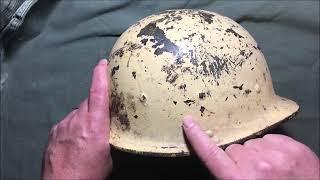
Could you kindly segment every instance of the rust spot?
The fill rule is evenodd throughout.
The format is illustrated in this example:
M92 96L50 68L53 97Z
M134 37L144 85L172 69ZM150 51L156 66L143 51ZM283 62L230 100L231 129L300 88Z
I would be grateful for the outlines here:
M120 114L118 117L119 120L121 124L121 129L124 130L129 130L130 128L130 123L128 117L128 115L126 114Z
M128 103L128 108L132 109L135 113L136 111L136 109L134 100L134 96L130 94L127 94L127 103L128 101L127 105Z
M263 104L262 106L264 111L268 110L267 109Z
M246 89L245 92L246 95L250 94L252 91L250 89Z
M179 89L183 90L181 89L186 90L186 84L181 84L179 87Z
M204 99L206 97L206 93L202 92L200 94L199 92L199 97L200 99Z
M111 107L110 109L111 117L115 117L115 118L120 124L120 128L123 130L129 130L130 128L130 121L129 121L126 108L124 104L125 100L123 93L117 94L119 93L113 92L112 91L111 98Z

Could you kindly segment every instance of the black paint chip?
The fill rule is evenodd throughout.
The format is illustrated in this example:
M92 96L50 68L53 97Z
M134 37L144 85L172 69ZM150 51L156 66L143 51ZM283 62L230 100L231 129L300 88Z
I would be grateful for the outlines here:
M243 38L243 36L242 36L236 32L231 28L230 28L226 29L227 34L228 33L230 33L235 34L233 35L239 38Z
M186 84L181 84L179 87L179 89L181 89L185 90L186 88Z
M188 99L188 100L183 101L186 105L191 106L191 104L194 104L196 102L193 100Z
M132 75L134 78L135 80L136 78L136 72L134 71L133 70Z
M246 95L250 94L252 91L250 89L246 89L245 92Z
M206 93L202 92L200 94L199 92L199 97L200 99L204 99L206 97Z
M237 89L242 90L243 88L243 84L239 85L241 86L233 86L234 89Z
M122 57L124 53L123 48L119 48L121 49L116 50L114 54L116 56Z
M164 52L172 53L174 55L178 54L179 50L179 47L173 43L170 39L167 38L164 31L157 26L155 22L151 22L143 28L142 28L137 36L138 37L146 36L150 36L154 38L149 40L154 43L151 47L155 48L154 54L156 55L160 55Z
M119 65L117 66L112 68L111 76L112 76L117 72L115 71L119 70Z
M213 18L215 15L208 13L207 13L203 11L199 11L198 13L199 15L203 20L209 24L211 24L213 22Z
M205 111L205 107L201 106L200 108L200 112L203 113Z
M144 45L146 45L147 41L149 40L147 39L142 39L140 42Z

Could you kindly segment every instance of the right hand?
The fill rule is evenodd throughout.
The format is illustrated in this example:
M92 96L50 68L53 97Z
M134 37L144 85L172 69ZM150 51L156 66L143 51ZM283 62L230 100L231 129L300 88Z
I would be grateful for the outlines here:
M191 116L186 116L183 122L183 128L189 142L195 151L195 152L213 175L220 179L319 179L319 159L308 147L296 141L289 137L282 135L270 134L266 135L262 138L253 139L246 142L242 145L238 144L233 144L227 147L225 151L218 147L201 129L193 120Z

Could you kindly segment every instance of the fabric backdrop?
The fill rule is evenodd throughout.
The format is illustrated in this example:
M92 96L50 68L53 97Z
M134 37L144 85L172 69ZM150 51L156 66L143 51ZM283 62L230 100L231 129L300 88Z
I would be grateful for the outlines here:
M4 44L4 61L2 65L2 71L8 73L8 79L4 87L1 91L1 177L5 179L10 178L17 178L36 179L40 177L42 154L46 145L48 132L50 128L81 102L88 94L92 70L100 58L106 57L120 34L136 21L148 15L165 9L182 8L198 8L217 12L236 20L250 32L259 44L267 60L273 80L275 90L280 95L296 101L300 106L300 112L297 117L281 125L274 132L288 135L307 145L319 155L319 1L303 0L284 1L240 0L211 1L207 0L178 0L174 1L164 0L160 1L116 0L39 0L31 9L22 26L10 41ZM209 179L209 174L196 157L175 158L156 158L134 155L117 151L112 151L115 165L113 179Z

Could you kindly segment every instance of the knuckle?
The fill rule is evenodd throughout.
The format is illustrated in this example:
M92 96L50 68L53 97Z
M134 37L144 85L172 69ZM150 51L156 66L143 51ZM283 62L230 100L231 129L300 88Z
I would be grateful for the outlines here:
M257 139L252 139L245 142L244 145L244 146L249 147L255 146L257 144L261 141L261 138L255 138Z
M91 120L93 121L98 120L96 121L100 121L102 117L101 113L97 112L92 112L88 113L88 117L87 115L88 119L88 120L92 121Z
M56 132L56 130L58 126L56 123L50 130L49 135L51 137L53 137Z
M241 148L243 146L239 144L232 144L228 146L225 151L228 153L230 153L237 149Z
M216 158L221 151L224 151L220 148L218 148L212 145L211 144L208 148L206 153L205 154L204 159L206 160L205 163L207 163L212 159Z
M95 87L91 87L90 90L90 95L97 96L101 96L102 94L103 88L100 86L93 86Z
M55 132L58 125L56 124L54 125L53 126L50 130L50 134L51 133Z
M292 157L287 153L279 151L277 151L273 153L273 157L277 158L276 159L276 163L274 163L275 168L282 172L290 172L291 170L291 169L295 163L296 162L294 158L290 158Z
M281 145L285 147L288 151L293 153L293 155L299 156L303 154L307 151L308 151L308 147L301 143L297 141L290 137L282 135L274 134L270 134L263 137L263 138L270 141L276 142Z
M111 147L109 143L106 143L106 149L107 153L110 153L111 151ZM105 141L104 140L104 142L105 142Z
M295 157L300 157L304 155L305 153L309 151L309 148L303 144L299 142L296 143L291 146L291 150L293 151L293 155L297 156Z
M266 135L262 138L267 139L274 141L283 142L283 141L286 142L294 141L295 140L290 137L284 135L276 134L268 134Z
M290 159L290 158L288 154L284 152L280 151L276 151L273 153L274 157L276 157L278 162L280 162L280 164L285 163L291 160Z
M63 129L67 127L67 124L71 121L68 119L64 119L64 120L58 123L57 128L58 129Z
M273 168L272 164L264 160L259 160L256 165L257 170L261 172L269 172L273 170Z

